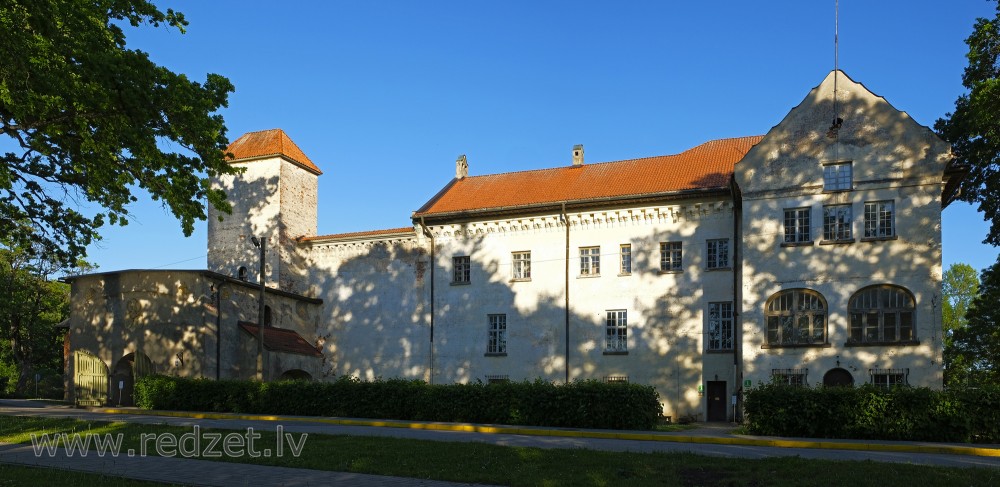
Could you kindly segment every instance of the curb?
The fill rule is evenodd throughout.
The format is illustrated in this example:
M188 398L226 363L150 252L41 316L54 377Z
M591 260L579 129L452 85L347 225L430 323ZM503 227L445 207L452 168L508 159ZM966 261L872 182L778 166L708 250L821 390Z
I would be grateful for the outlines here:
M651 441L682 443L789 448L821 449L962 455L971 456L1000 457L1000 449L949 445L889 444L804 440L767 439L740 437L712 437L688 436L666 433L611 432L588 430L529 428L513 426L492 426L457 423L429 423L388 420L338 419L333 418L225 413L213 413L105 408L96 408L92 411L108 414L120 414L202 419L272 421L316 423L346 426L358 426L462 432L470 432L488 434L514 434L518 435Z

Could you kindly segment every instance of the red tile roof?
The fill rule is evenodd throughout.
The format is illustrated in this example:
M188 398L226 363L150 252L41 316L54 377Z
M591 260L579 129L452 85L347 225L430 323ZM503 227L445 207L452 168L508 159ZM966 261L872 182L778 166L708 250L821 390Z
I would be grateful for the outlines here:
M282 156L315 174L319 175L323 173L280 128L246 133L228 145L227 152L233 154L233 161L274 156Z
M363 231L317 236L308 236L298 239L302 241L331 240L363 238L368 237L378 237L396 234L407 233L415 233L413 226L387 229Z
M710 141L676 155L660 156L604 163L478 176L455 179L415 213L414 217L459 213L480 210L500 210L536 206L547 203L576 202L605 198L638 197L689 191L720 189L727 189L735 165L764 136L751 136Z
M293 330L273 327L264 327L264 344L265 348L271 351L290 353L320 357L323 355L317 348L309 344L303 337ZM237 323L241 329L255 338L259 336L258 327L256 324L241 321Z

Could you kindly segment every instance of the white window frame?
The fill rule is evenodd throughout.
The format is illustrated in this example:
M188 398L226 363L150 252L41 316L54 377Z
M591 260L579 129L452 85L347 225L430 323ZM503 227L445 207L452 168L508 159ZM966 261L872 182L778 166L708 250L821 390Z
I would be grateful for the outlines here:
M660 272L667 272L682 271L683 246L682 242L678 241L672 242L660 242Z
M531 251L520 251L518 252L512 252L512 277L514 280L523 281L531 280Z
M772 383L785 385L796 387L807 387L808 383L807 379L808 369L772 369L771 381Z
M632 272L632 248L631 244L620 244L620 275L630 275Z
M836 205L827 205L823 207L823 237L824 241L853 241L853 206L850 204L838 204Z
M600 246L592 246L590 247L579 247L580 257L580 276L600 276Z
M804 243L812 241L811 234L811 207L794 208L784 209L784 236L783 243Z
M852 162L829 163L823 166L824 187L824 191L844 191L853 189L853 167Z
M606 332L605 337L605 353L627 353L628 349L628 334L627 311L619 309L617 310L607 310L605 328Z
M706 269L721 269L730 267L729 258L729 239L712 239L706 241Z
M452 284L467 284L471 283L471 256L454 256L452 260L453 262L453 276Z
M733 301L728 301L724 302L709 302L707 323L708 329L707 338L709 350L726 351L732 351L734 348L734 326Z
M875 387L884 388L899 387L908 386L908 382L909 368L903 369L869 369L870 381Z
M506 314L488 314L488 333L487 354L492 355L506 355L507 351L506 342Z
M894 200L865 201L864 214L864 237L868 239L890 239L896 237L895 226L895 209Z

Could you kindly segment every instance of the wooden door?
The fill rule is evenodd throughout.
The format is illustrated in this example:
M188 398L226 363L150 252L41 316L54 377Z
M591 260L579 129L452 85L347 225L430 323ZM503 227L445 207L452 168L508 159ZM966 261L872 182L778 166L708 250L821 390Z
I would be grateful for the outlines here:
M707 386L707 421L727 421L727 404L726 406L727 392L726 381L708 381Z

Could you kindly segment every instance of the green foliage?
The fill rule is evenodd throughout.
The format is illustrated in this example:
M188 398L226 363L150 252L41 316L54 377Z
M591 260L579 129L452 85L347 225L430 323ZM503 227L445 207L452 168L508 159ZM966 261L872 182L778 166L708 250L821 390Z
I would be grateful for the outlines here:
M969 383L972 359L956 345L954 341L956 331L963 330L967 327L968 322L966 316L969 307L974 298L978 295L980 282L976 271L970 265L962 263L955 263L950 266L943 276L942 285L943 298L942 303L944 356L944 382L946 386L957 386Z
M966 314L967 324L954 331L952 338L953 354L961 360L967 375L967 383L971 385L987 385L1000 383L1000 305L1000 256L997 262L983 271L978 295L973 299Z
M415 380L397 379L366 381L343 376L332 382L285 381L266 383L236 380L187 379L163 376L148 376L138 380L135 387L136 403L140 408L151 409L324 416L408 420L612 429L650 430L658 423L661 413L658 395L653 387L634 384L608 384L596 381L579 381L566 385L555 385L547 381L434 385Z
M223 210L229 209L224 193L209 188L209 176L235 172L223 159L227 141L223 118L215 112L226 105L234 86L223 76L210 73L202 84L153 63L147 53L127 48L124 28L164 24L182 31L187 24L182 15L168 9L164 14L148 0L101 0L88 2L53 0L10 0L0 4L0 112L0 133L14 149L0 155L0 232L20 248L45 248L64 264L72 264L98 236L98 229L105 223L126 225L129 205L139 199L132 192L140 189L169 208L180 221L185 234L191 233L195 219L206 219L205 200ZM74 201L91 201L104 210L89 216L80 212ZM20 223L30 222L28 230Z
M860 387L826 387L810 388L771 384L758 387L746 392L744 404L748 433L760 435L797 437L992 443L1000 442L1000 385L978 388L967 388L939 391L926 388L897 387L886 389L867 385Z
M985 242L995 246L1000 244L1000 149L1000 45L1000 5L997 5L997 16L993 19L979 18L974 25L973 32L966 40L969 49L967 56L969 63L963 74L963 85L970 91L957 99L954 112L935 122L935 131L945 140L952 144L957 164L968 166L969 172L962 182L959 198L970 203L978 203L978 210L992 223Z

